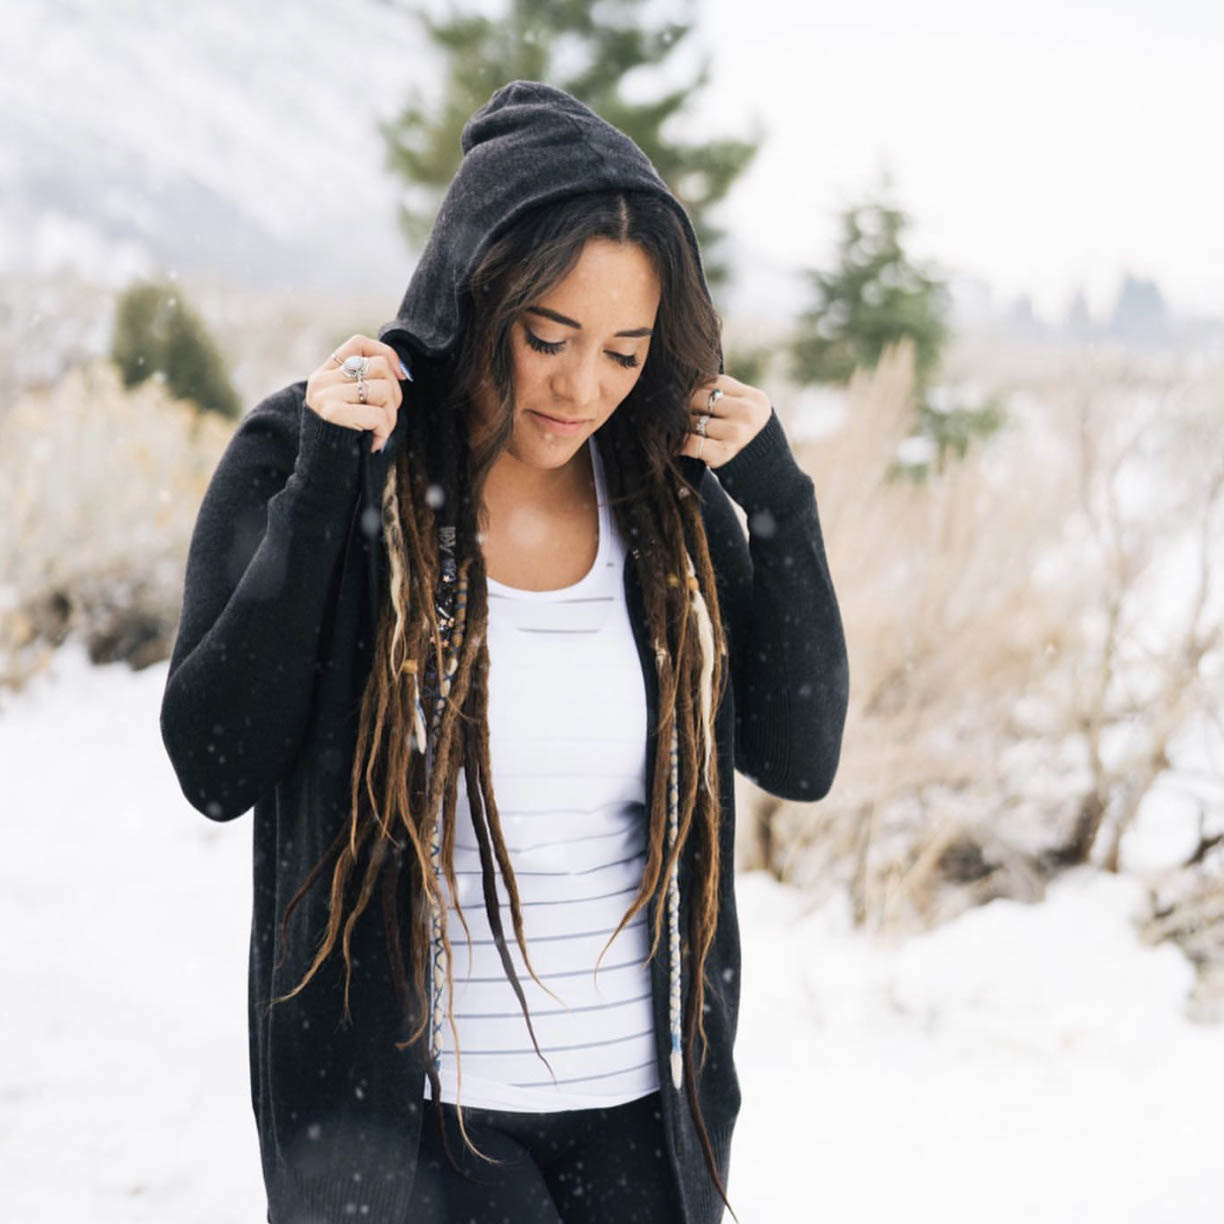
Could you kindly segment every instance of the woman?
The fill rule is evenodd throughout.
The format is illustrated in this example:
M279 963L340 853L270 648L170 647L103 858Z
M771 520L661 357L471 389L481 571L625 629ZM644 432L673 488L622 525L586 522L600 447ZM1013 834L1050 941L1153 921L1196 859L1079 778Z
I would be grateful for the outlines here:
M777 796L815 801L828 792L837 766L848 693L846 649L810 478L797 466L766 394L726 374L692 223L635 143L565 91L521 80L496 91L463 128L463 159L396 317L373 338L355 335L306 379L267 397L242 422L207 488L189 551L183 610L161 710L162 735L187 799L212 820L230 820L254 806L254 895L249 984L252 1090L272 1223L358 1218L390 1224L449 1219L712 1222L721 1219L740 1089L733 1058L741 958L734 898L734 768ZM747 541L727 494L748 513Z

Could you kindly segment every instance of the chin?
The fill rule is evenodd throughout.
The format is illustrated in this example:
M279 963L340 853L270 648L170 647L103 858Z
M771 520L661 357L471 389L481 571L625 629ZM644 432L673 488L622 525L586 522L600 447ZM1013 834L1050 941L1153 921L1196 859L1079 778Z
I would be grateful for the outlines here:
M508 449L515 459L524 465L543 470L548 470L562 467L570 461L582 446L586 445L588 439L584 436L578 439L568 439L551 444L542 446L537 443L522 445L512 441Z
M572 434L554 434L540 427L537 419L523 415L513 434L508 448L513 456L522 463L542 469L549 469L563 466L585 445L593 432L592 424L588 423Z

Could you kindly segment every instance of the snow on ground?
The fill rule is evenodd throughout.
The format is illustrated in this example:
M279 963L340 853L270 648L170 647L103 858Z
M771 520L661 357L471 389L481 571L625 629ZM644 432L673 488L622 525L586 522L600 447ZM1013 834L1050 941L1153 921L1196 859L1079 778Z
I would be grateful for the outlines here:
M1198 1027L1182 1017L1192 969L1174 946L1143 947L1132 930L1144 898L1137 882L1086 869L1066 877L1040 906L994 901L933 933L892 944L853 932L838 906L807 914L804 897L759 873L740 876L739 909L744 942L743 998L737 1060L745 1098L733 1147L730 1196L742 1224L820 1221L972 1224L1192 1224L1220 1219L1224 1086L1224 1027ZM0 1185L5 1186L5 1219L16 1224L254 1224L265 1212L248 1078L245 1000L251 817L214 825L185 804L161 744L157 719L166 668L91 667L73 642L27 693L0 699L0 800L6 847L0 869L4 991L0 1014Z

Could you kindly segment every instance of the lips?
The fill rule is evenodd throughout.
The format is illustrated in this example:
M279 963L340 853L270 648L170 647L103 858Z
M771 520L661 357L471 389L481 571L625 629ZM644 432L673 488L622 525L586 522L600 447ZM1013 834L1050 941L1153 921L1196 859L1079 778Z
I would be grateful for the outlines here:
M570 425L576 425L585 423L585 419L580 418L576 419L571 419L563 418L542 413L536 411L536 414L548 420L552 420L561 424Z

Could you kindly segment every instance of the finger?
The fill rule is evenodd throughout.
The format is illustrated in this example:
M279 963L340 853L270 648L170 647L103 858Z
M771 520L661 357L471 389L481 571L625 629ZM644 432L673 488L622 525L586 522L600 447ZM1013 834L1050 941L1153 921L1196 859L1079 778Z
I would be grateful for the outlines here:
M705 433L708 438L724 441L729 440L734 436L736 429L735 422L728 418L710 414L706 408L691 411L689 428L691 436L697 436L697 425L700 418L709 416L705 423Z
M347 378L341 367L348 356L365 356L368 360L367 372L364 377L369 381L378 378L384 378L390 381L398 381L398 375L392 373L394 367L381 347L377 353L365 353L355 350L346 353L347 343L338 347L324 364L323 372L341 378Z
M361 355L368 356L382 368L393 381L412 381L411 372L401 359L397 351L391 346L380 340L360 334L350 339L358 345L353 351Z
M319 379L319 398L329 405L329 412L342 414L351 408L375 407L383 411L393 424L395 414L394 397L400 394L398 386L386 378L359 380L351 380L341 373L338 378L330 378L325 374ZM364 388L364 404L361 396Z
M393 399L402 396L398 384L385 378L364 380L366 403L360 401L360 383L347 379L344 386L337 388L337 394L344 396L345 410L353 414L360 423L360 427L371 432L370 452L375 453L382 449L395 426L397 409Z
M689 402L690 410L696 412L708 412L720 415L737 415L738 407L744 402L737 393L721 385L716 388L713 385L697 389L691 396ZM710 395L716 389L722 393L716 397L713 408L710 405Z
M386 436L387 432L387 420L385 406L372 402L363 404L326 398L320 400L317 406L312 408L320 417L330 423L363 432L369 432Z
M385 347L380 342L360 333L350 336L336 352L341 356L356 355L370 356L382 355Z
M403 378L399 371L404 369L395 350L377 341L379 352L371 358L370 373L386 381L391 391L388 402L398 410L403 398L402 382Z
M395 349L384 342L362 334L354 334L344 344L335 350L335 354L342 360L349 355L359 355L381 359L390 375L397 382L401 380L412 381L411 371L403 362ZM337 363L333 368L339 368Z
M700 459L709 466L717 466L729 455L730 449L729 444L720 442L710 437L704 437L689 432L677 453Z
M394 372L394 377L398 380L413 382L413 377L410 366L404 361L393 347L382 342L377 342L388 363L388 368Z
M378 385L386 389L379 392L379 402L388 402L397 412L403 400L403 392L400 379L394 374L388 360L381 353L369 357L369 367L364 380L369 388ZM357 385L357 380L351 378L337 365L331 364L321 377L321 381L326 385Z
M348 356L357 355L366 355L363 350L363 343L366 338L358 334L350 337L333 349L328 361L324 363L324 368L332 371L337 370Z
M339 397L338 423L372 432L371 452L381 450L395 427L403 398L402 381L411 381L411 373L401 361L395 349L385 343L362 334L355 334L336 348L311 379L312 394L315 387L321 388L317 394ZM363 380L352 379L341 368L345 359L354 355L367 357L369 365ZM382 410L381 420L371 420L370 415L356 410L371 407ZM364 383L366 404L361 404L359 386Z
M705 375L699 386L707 393L711 389L716 386L728 393L744 391L749 385L726 373Z
M367 382L367 403L374 403L383 409L383 421L374 429L371 447L371 453L382 450L394 429L397 420L399 405L403 397L402 390L397 380L387 377ZM383 366L383 360L379 357L378 363Z

